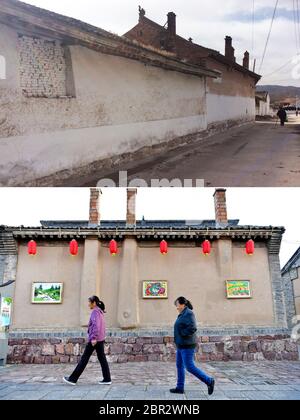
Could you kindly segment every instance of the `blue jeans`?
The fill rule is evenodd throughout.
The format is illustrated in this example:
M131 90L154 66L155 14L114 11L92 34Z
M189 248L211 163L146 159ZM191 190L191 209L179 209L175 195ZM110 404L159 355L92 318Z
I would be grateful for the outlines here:
M185 381L185 370L192 374L208 386L212 384L212 378L208 376L202 371L196 367L194 360L195 353L195 349L177 349L176 359L177 373L178 380L177 385L177 389L184 391Z

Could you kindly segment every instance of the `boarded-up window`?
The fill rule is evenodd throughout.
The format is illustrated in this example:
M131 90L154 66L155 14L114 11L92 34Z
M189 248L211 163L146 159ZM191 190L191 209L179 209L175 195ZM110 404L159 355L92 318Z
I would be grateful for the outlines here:
M44 97L49 98L70 96L74 96L74 92L68 92L67 86L71 86L67 79L72 73L68 67L72 64L70 60L66 61L66 49L59 41L55 41L25 36L19 36L20 60L20 69L21 87L24 94L29 97Z

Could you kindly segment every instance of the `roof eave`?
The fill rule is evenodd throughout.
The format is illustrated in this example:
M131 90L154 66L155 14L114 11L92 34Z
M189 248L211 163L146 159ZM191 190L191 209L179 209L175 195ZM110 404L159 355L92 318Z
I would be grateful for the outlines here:
M119 56L142 62L157 67L161 67L167 70L176 71L200 77L205 76L215 78L219 77L218 73L200 66L193 65L180 61L174 57L170 57L158 52L148 49L144 46L123 37L118 36L75 19L64 16L17 1L13 0L1 0L0 7L0 22L11 25L20 30L25 28L28 31L41 31L62 40L66 40L106 54Z

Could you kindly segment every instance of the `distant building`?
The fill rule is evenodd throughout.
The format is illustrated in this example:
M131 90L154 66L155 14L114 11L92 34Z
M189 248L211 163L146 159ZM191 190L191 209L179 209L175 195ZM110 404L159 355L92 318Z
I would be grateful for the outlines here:
M288 292L289 299L288 306L290 309L290 313L288 314L289 322L291 323L293 318L295 315L300 316L300 246L299 248L287 263L282 270L282 274L285 286L285 288Z
M42 221L40 226L30 227L17 226L4 228L6 258L13 256L14 263L6 271L6 278L16 279L13 295L13 319L10 335L9 361L13 363L65 363L77 361L85 337L89 314L87 298L97 293L106 304L108 333L107 350L112 361L174 361L173 324L176 318L175 299L183 295L193 300L199 325L199 346L197 357L201 360L298 360L298 348L290 341L287 317L289 300L284 298L279 256L284 227L240 225L238 220L228 220L225 189L215 191L215 219L194 221L178 220L136 220L135 205L137 190L128 189L126 221L105 221L101 219L101 191L91 188L89 220L83 221ZM255 244L254 255L247 255L246 245L251 237ZM69 243L75 239L79 246L78 253L71 256ZM28 245L33 239L37 245L36 256L30 255ZM112 257L110 247L112 239L118 243L118 253ZM167 242L167 253L161 251L162 240ZM204 241L209 241L211 248L204 250ZM51 302L53 290L60 296ZM41 293L49 286L49 295Z
M127 32L124 36L128 38L142 43L147 46L152 46L163 51L171 52L181 60L198 65L204 65L221 73L219 78L212 80L207 80L207 120L209 126L224 125L228 126L249 121L254 121L255 117L255 87L261 77L249 69L250 57L247 50L244 55L243 65L236 63L235 50L232 44L232 38L226 35L225 44L225 53L223 54L217 51L204 47L193 42L191 38L187 40L177 34L176 25L176 15L172 12L168 13L168 23L164 26L160 25L145 16L145 12L142 8L140 12L139 21L137 25Z
M270 95L268 92L264 91L258 91L260 92L256 92L255 96L256 108L256 115L259 116L263 117L265 116L269 116L273 114L273 110L271 110L270 101L271 103Z

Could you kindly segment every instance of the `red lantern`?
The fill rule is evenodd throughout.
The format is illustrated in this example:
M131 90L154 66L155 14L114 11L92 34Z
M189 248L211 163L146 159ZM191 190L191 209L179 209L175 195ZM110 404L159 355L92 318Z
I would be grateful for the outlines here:
M114 240L112 240L109 245L110 252L112 256L116 256L118 252L118 245L116 241Z
M254 255L255 249L255 244L253 240L249 240L246 244L246 253L250 256Z
M33 240L31 240L28 244L28 253L29 255L34 256L37 254L37 245L35 241Z
M168 244L164 239L160 244L160 250L161 254L166 255L168 254Z
M206 257L207 256L211 253L211 245L210 241L206 240L205 240L202 245L203 253Z
M70 253L72 256L76 256L78 253L79 245L78 247L78 243L74 238L70 243L69 247L70 251Z

